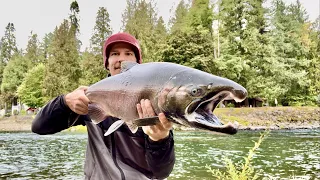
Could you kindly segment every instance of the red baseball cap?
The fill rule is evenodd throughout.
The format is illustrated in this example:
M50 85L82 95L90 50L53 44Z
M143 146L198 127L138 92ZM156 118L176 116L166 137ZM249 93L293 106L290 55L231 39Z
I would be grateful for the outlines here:
M137 61L140 65L142 63L142 59L141 48L140 48L138 40L133 36L127 33L121 32L122 33L117 33L112 35L105 41L103 49L103 53L104 65L107 70L108 63L108 59L110 51L112 47L115 43L122 42L132 45L133 49L134 52L137 59Z

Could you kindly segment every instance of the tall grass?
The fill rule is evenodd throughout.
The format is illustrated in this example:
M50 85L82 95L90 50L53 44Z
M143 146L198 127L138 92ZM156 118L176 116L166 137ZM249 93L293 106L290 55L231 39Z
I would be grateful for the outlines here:
M232 160L226 157L224 159L226 171L222 171L218 169L212 169L210 166L206 165L207 171L207 172L211 172L212 176L219 180L255 180L259 178L259 176L255 170L252 164L252 162L253 156L258 152L256 152L259 147L263 141L268 135L271 131L267 130L262 133L261 134L257 142L254 142L254 147L249 150L248 155L247 157L244 157L244 162L241 163L236 165Z

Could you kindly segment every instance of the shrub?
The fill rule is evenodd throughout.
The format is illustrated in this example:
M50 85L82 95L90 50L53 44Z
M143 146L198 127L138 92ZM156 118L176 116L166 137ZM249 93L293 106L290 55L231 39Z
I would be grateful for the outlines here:
M19 114L22 115L26 115L27 114L26 110L21 110Z
M19 111L15 109L14 111L13 109L13 115L18 115L19 113Z
M249 150L248 156L244 158L245 162L243 162L238 165L234 165L236 164L232 162L232 160L226 157L225 158L224 160L226 165L226 172L223 172L217 169L213 169L209 166L207 164L206 168L209 170L206 172L211 172L215 179L222 180L255 180L259 178L258 174L256 173L252 164L252 160L254 155L262 142L266 137L269 133L269 130L267 130L263 133L262 133L257 143L256 141L255 144L253 148Z
M236 106L232 103L229 103L225 106L229 108L234 108Z

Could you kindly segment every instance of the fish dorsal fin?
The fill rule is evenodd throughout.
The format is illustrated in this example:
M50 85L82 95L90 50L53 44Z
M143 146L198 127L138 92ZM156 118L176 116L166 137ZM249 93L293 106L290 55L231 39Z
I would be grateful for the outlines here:
M107 131L104 135L104 136L108 136L109 135L118 129L124 122L123 120L119 120L117 121L116 121L109 127Z
M124 61L122 62L121 63L121 72L124 72L128 70L139 63L131 61Z

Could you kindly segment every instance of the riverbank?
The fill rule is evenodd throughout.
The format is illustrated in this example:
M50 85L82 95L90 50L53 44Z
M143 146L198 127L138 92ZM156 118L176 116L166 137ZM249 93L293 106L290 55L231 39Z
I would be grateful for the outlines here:
M31 131L31 126L34 115L15 115L17 116L4 117L0 118L0 132L4 132L19 131Z
M240 130L241 129L256 130L269 128L274 130L281 129L311 129L320 128L320 107L259 107L257 108L219 108L214 112L223 123L238 121Z
M320 128L320 107L260 107L258 108L217 108L214 112L223 123L238 121L239 125L239 129L248 130L261 130L269 128L274 130L283 129L313 129ZM18 115L16 116L4 117L0 118L0 131L4 132L15 131L31 131L31 126L34 115ZM78 126L70 128L65 131L84 131L87 129L83 126ZM176 126L174 126L176 130L193 130L193 129Z

